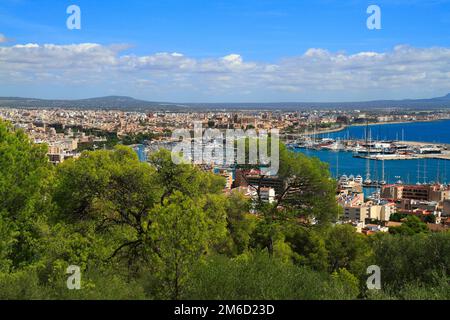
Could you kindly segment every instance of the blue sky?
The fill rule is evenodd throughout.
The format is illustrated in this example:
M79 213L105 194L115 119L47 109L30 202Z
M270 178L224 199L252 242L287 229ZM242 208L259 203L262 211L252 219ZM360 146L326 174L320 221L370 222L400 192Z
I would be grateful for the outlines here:
M44 0L0 0L0 92L2 96L33 96L51 98L78 98L113 94L130 95L150 100L181 101L334 101L426 97L450 93L450 1L438 0L311 1L291 0L230 0L226 1L204 0L153 0L105 1L80 0L66 1ZM66 7L74 3L81 8L82 30L67 30L66 25ZM371 3L380 6L382 14L382 30L370 30L366 28L367 8Z

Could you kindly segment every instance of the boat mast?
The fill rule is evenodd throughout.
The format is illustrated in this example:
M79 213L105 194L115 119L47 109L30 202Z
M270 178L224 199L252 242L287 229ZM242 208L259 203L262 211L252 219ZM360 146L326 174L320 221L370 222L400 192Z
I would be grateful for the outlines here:
M417 167L417 184L420 184L420 160L418 160Z
M439 174L440 176L440 160L438 160L437 165L437 172L436 179L436 183L439 184L440 179Z
M424 161L424 171L423 182L424 184L428 183L426 182L427 178L427 171L426 173L427 168L426 163L426 158Z
M313 143L316 143L316 124L314 121L313 128Z
M370 171L370 146L368 140L370 140L370 133L369 128L368 121L367 119L366 126L366 149L367 153L366 168L366 181L369 185L371 182L370 176L371 178Z
M337 152L336 157L336 178L339 179L339 152Z
M444 174L443 183L446 184L447 184L447 161L444 161Z

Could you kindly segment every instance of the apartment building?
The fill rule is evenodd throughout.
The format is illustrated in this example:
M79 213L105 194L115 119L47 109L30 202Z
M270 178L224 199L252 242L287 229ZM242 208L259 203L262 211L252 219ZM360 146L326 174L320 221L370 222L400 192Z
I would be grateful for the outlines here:
M397 200L406 199L426 201L433 201L440 202L450 197L450 192L448 188L437 184L435 185L387 185L382 187L381 193L381 197L385 199L390 199Z
M382 221L389 221L391 215L396 212L395 204L391 203L379 204L373 204L369 202L361 205L349 206L344 206L344 214L343 219L347 221L351 221L364 222L368 219L372 219Z

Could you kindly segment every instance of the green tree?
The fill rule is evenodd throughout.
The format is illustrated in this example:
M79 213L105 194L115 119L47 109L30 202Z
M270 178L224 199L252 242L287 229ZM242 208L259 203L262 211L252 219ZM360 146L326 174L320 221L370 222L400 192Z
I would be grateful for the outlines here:
M71 226L72 232L77 232L90 239L93 246L96 240L109 245L109 259L118 256L127 260L130 267L146 257L145 252L144 240L146 231L144 227L144 222L148 223L147 218L148 212L160 198L161 191L156 184L155 170L147 164L139 162L136 154L127 147L117 146L113 151L104 150L92 152L84 152L79 159L66 161L58 167L54 196L59 213L56 218Z
M156 244L157 249L155 253L154 258L158 265L157 274L162 281L164 290L161 295L165 298L179 299L185 288L186 280L189 274L190 269L193 264L203 258L208 249L209 232L208 219L207 215L203 209L201 201L195 201L177 191L169 197L165 199L163 205L158 205L151 210L149 218L152 222L149 228L149 232L148 236L152 243Z
M329 228L325 233L325 246L328 252L328 260L330 271L333 272L344 268L361 278L365 273L366 269L371 263L373 254L366 237L363 235L356 232L355 228L349 225L338 225Z
M327 271L329 267L328 262L328 252L325 245L325 239L320 233L313 229L292 225L286 231L287 235L286 240L291 246L294 252L294 262L299 265L307 266L315 270L322 271Z
M427 225L420 220L421 219L416 216L410 215L407 218L406 222L404 222L401 226L397 227L393 227L389 229L389 232L393 234L398 234L413 235L419 233L428 233L429 231Z
M201 194L210 193L210 194L219 193L223 190L225 183L223 178L212 174L204 172L190 164L175 164L172 159L172 155L170 151L164 149L150 156L149 162L156 170L156 179L155 183L163 190L160 197L160 203L163 204L165 199L171 196L174 192L179 191L186 195L194 198Z
M267 250L262 251L256 250L231 259L224 256L212 256L194 266L192 274L189 279L190 285L182 297L186 299L265 300L275 299L298 300L339 299L355 299L358 293L354 285L354 277L348 274L339 276L335 279L326 273L316 272L306 267L300 267L269 255Z
M380 266L382 274L383 284L394 290L400 290L407 284L432 286L437 283L435 279L443 279L447 278L450 272L450 232L444 232L442 233L419 233L411 235L403 234L378 234L370 239L374 254L374 264Z
M232 255L238 255L244 253L249 247L252 234L255 230L258 218L254 215L249 213L251 205L250 200L241 193L237 192L232 192L229 196L226 204L227 220L227 228L229 236L231 240L231 251Z
M33 144L23 131L15 129L11 124L0 120L0 252L0 271L14 269L35 262L39 257L38 247L42 232L46 228L47 220L47 215L50 206L49 185L52 178L52 168L46 156L47 150L46 145Z
M338 208L335 197L336 191L336 184L330 175L328 165L315 158L311 158L301 153L295 153L288 150L283 145L280 149L280 165L279 176L285 180L286 186L283 191L278 197L277 201L277 205L282 205L287 211L291 211L297 217L308 219L313 218L323 224L336 220L338 213Z
M268 248L269 254L273 254L273 248L275 241L281 234L280 228L287 223L292 223L295 225L310 228L313 221L320 225L326 225L330 222L336 220L339 210L335 197L336 191L336 183L331 178L327 165L323 163L318 159L308 157L300 153L295 153L287 150L285 146L281 144L279 153L280 159L280 165L278 176L283 182L283 187L273 203L265 203L261 201L260 192L261 185L252 186L257 190L258 198L258 202L256 208L261 217L257 231L257 239L261 240L260 245Z
M340 284L349 295L356 297L359 295L359 282L358 278L351 273L346 269L344 267L333 272L331 276L333 282Z

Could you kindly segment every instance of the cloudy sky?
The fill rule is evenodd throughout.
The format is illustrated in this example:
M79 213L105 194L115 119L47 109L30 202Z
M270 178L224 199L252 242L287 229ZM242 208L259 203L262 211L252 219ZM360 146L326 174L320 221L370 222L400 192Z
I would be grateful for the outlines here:
M420 98L445 95L450 92L450 0L402 0L346 1L318 0L314 1L288 0L150 0L108 1L0 0L0 96L12 96L50 98L82 98L110 95L127 95L147 100L181 102L212 102L343 101L383 99ZM381 9L382 30L370 30L366 27L367 7L376 3ZM70 30L66 27L67 7L76 3L81 9L81 30Z

